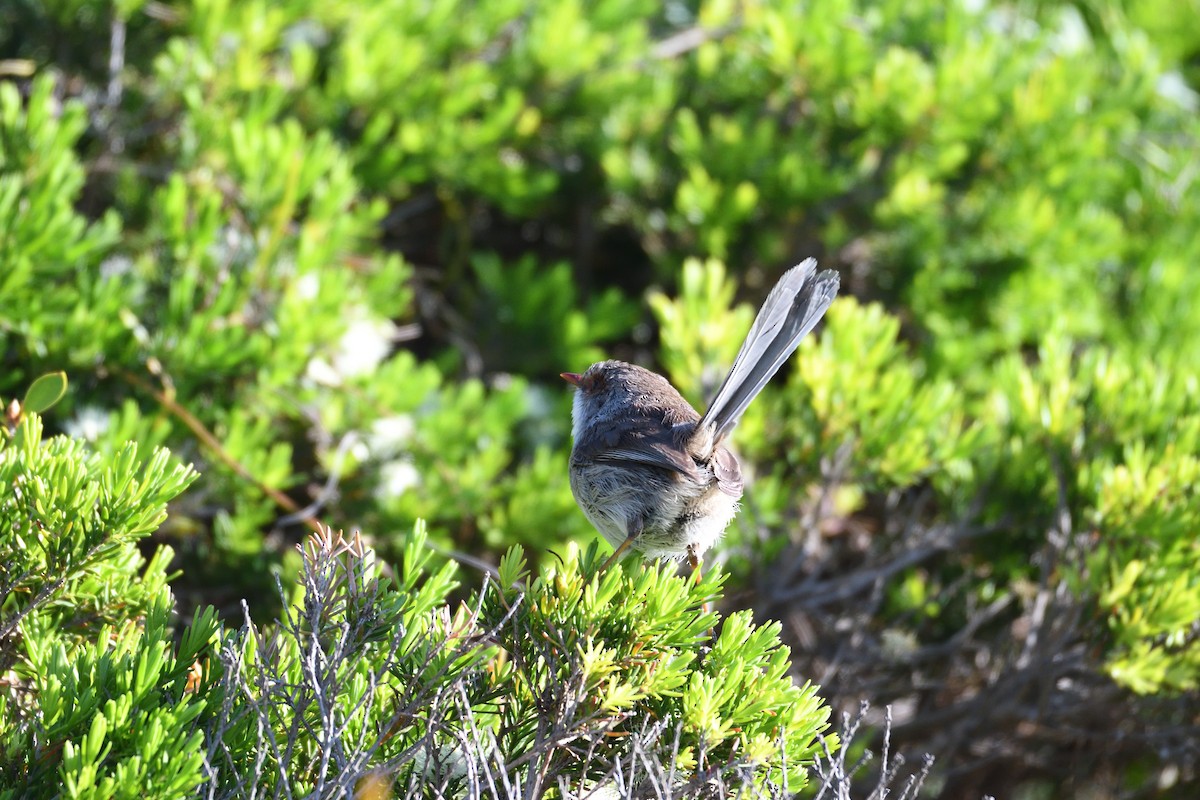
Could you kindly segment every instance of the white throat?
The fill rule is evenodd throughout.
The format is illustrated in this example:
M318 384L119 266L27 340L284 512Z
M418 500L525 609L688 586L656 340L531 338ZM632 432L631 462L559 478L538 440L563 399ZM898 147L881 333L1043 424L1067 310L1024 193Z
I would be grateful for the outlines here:
M574 393L572 408L572 431L573 443L577 444L580 440L586 424L583 391L577 388Z

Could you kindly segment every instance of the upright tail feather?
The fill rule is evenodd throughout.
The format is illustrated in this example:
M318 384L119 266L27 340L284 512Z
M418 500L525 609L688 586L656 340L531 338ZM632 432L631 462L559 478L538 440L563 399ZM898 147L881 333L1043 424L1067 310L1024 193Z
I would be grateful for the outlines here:
M831 269L816 274L816 260L809 258L783 275L769 294L753 323L730 371L716 393L700 424L712 426L715 441L719 441L731 431L747 407L821 318L835 297L839 287L839 275Z

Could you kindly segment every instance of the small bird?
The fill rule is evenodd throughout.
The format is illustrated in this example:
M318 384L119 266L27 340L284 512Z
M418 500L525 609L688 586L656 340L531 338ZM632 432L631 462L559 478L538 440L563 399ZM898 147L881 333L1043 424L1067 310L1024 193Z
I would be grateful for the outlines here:
M698 414L666 378L636 365L614 360L597 362L581 373L561 373L561 377L576 387L572 410L573 443L569 471L572 492L583 513L615 550L601 569L606 569L631 546L649 558L686 558L693 567L723 533L736 512L744 487L739 463L725 441L745 410L828 309L839 288L839 275L831 269L816 273L816 261L810 258L785 273L768 295L725 378L704 415Z

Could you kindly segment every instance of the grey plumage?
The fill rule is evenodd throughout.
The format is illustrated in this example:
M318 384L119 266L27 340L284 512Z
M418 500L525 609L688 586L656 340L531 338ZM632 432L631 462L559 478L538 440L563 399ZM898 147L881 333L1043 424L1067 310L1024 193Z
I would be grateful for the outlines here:
M816 262L811 258L784 274L761 307L733 365L702 418L663 377L621 360L594 363L583 374L563 373L563 377L577 387L572 410L574 442L570 462L570 479L574 497L586 516L615 549L614 559L630 545L652 558L686 556L694 563L723 533L736 511L744 486L738 461L724 441L744 411L829 307L838 290L839 278L833 270L816 273Z
M720 441L730 432L754 398L760 392L825 313L838 291L840 279L836 272L828 269L814 276L818 262L809 258L783 275L769 294L754 321L725 379L717 391L700 424L713 428L715 440Z

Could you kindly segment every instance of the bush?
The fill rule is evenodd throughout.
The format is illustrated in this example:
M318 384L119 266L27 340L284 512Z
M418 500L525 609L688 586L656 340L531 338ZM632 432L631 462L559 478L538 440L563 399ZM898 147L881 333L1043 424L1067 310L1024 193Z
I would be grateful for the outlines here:
M717 615L702 608L717 596L718 576L695 582L655 567L596 574L600 560L594 546L581 562L574 551L557 571L531 579L518 548L505 557L496 576L453 612L446 598L455 586L453 564L428 571L431 555L421 526L408 538L393 582L356 535L350 541L324 530L305 544L301 591L269 630L246 618L240 629L220 629L211 610L199 612L177 642L171 639L172 596L166 582L167 549L144 561L134 545L162 520L164 507L196 476L160 451L142 465L132 444L109 460L87 454L80 443L60 436L42 443L40 418L31 415L0 441L0 480L7 489L0 539L5 558L0 656L5 666L2 796L122 796L256 796L261 790L343 797L367 786L394 783L409 796L463 792L506 798L634 780L645 773L673 796L724 784L775 792L803 787L828 715L812 686L793 685L776 624L757 628L746 613L732 615L707 645Z
M791 675L818 682L833 708L894 707L893 746L939 756L926 789L944 796L1175 792L1198 770L1191 738L1200 665L1200 573L1192 566L1197 432L1197 255L1195 31L1172 4L944 3L592 3L336 2L8 3L0 19L0 396L21 397L38 375L64 370L73 387L45 419L50 431L88 440L91 464L115 464L131 440L145 452L164 445L199 473L140 550L170 582L184 618L211 603L229 620L247 597L254 619L293 615L273 584L305 574L293 545L319 525L368 531L382 561L402 560L419 519L435 558L495 564L517 544L529 558L529 584L578 572L566 543L594 540L566 485L569 399L555 375L607 354L658 367L701 405L736 349L753 303L781 270L810 254L843 273L843 297L734 435L751 481L741 516L714 557L727 577L723 612L745 608L792 646ZM131 629L128 648L164 645Z
M73 797L138 796L143 787L154 787L167 797L195 789L202 777L202 735L195 725L206 704L192 686L192 672L216 628L213 612L198 613L179 642L172 638L173 597L167 584L170 549L160 549L147 561L135 545L163 521L166 505L197 477L160 450L143 463L133 443L103 460L89 455L80 441L59 436L42 443L40 418L31 415L12 432L0 431L0 486L4 487L0 525L0 596L0 660L6 680L0 699L3 797L25 797L30 790L58 796L60 787Z

